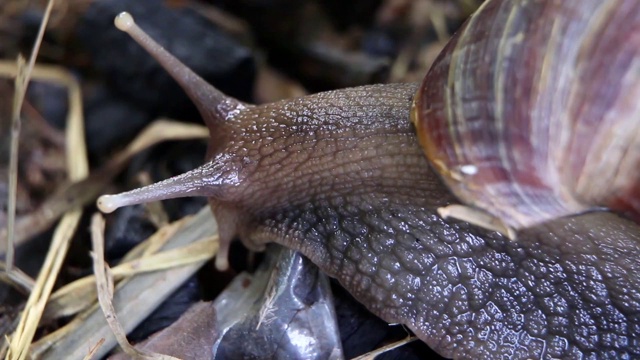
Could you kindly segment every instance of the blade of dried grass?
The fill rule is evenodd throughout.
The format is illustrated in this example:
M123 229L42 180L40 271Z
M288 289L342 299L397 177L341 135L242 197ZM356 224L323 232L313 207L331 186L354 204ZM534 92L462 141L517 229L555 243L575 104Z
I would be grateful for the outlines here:
M171 268L177 266L189 264L212 258L217 248L217 239L202 240L193 246L186 246L175 250L163 252L155 256L151 256L159 251L170 239L191 217L187 216L179 220L161 227L158 231L127 253L122 259L120 264L112 269L114 277L118 280L140 273ZM46 306L43 318L52 319L75 314L89 307L96 302L96 294L94 284L95 279L93 275L89 275L64 286L52 294ZM209 246L201 241L209 242ZM135 259L144 259L139 262Z
M144 272L157 271L187 265L198 262L212 259L217 250L218 242L218 235L178 248L165 251L147 257L122 264L113 269L114 275L124 277Z
M380 348L359 356L352 359L353 360L373 360L377 356L394 349L400 347L417 340L417 337L413 336L410 336L406 338L390 344L384 346Z
M15 79L14 99L12 113L12 142L10 152L9 201L8 206L8 235L7 270L11 271L14 264L14 258L15 244L13 243L16 203L17 179L18 147L21 124L20 113L33 68L35 63L49 18L54 4L54 0L49 0L32 49L28 64L25 69L23 58L19 57L17 63L19 71Z
M209 260L213 257L217 250L218 241L217 237L211 237L180 248L165 251L139 259L123 263L110 269L115 280L119 280L124 278L143 273L169 269L175 267L183 266ZM51 300L45 315L48 318L55 318L72 315L92 305L96 300L95 283L95 276L90 275L76 281L59 290Z
M7 242L6 271L11 272L14 265L15 241L14 243L15 231L15 221L17 193L18 167L18 160L19 141L21 129L21 125L20 112L22 100L19 95L23 93L22 88L26 85L24 82L26 68L24 58L19 56L16 63L18 70L17 76L15 77L14 98L12 113L11 140L9 166L8 192L7 227L8 231Z
M69 111L67 115L67 143L71 150L67 151L68 155L77 151L77 155L86 154L84 143L84 120L82 116L82 100L79 86L71 74L61 68L42 66L38 65L32 69L30 76L39 79L46 79L61 83L69 88ZM7 230L0 230L0 245L4 245L7 251L7 263L14 261L9 259L9 251L13 251L16 245L21 244L23 237L23 227L18 220L17 223L10 218L8 222ZM75 160L68 163L69 171L69 177L73 182L85 176L88 171L88 162L84 161ZM17 79L22 77L19 64L5 61L0 61L0 74L7 76L15 76ZM84 175L80 176L81 170L86 170ZM10 190L8 194L15 194L15 190ZM12 216L10 210L9 217L16 216L14 211ZM4 239L8 239L5 246Z
M25 359L39 323L47 301L52 290L65 257L72 237L79 223L82 213L82 208L76 208L65 214L55 230L50 247L33 289L26 304L17 328L11 338L8 357L12 359ZM84 133L82 126L76 124L74 132L68 134L69 142L75 146L69 150L76 155L69 165L69 178L77 179L87 174L88 170L86 154L83 141ZM75 117L72 122L83 122L81 115Z
M55 230L52 243L42 268L36 281L36 285L31 293L21 317L21 319L15 332L11 337L8 356L9 359L26 359L29 347L34 336L46 302L57 277L58 272L62 265L69 241L75 231L81 216L81 210L74 210L64 216L59 225Z
M102 338L91 348L87 354L83 359L84 360L89 360L93 358L97 350L104 344L105 340L106 339Z
M19 323L11 338L9 358L14 359L21 359L25 356L37 328L44 307L53 287L63 260L66 255L70 239L74 232L81 216L81 210L77 207L66 214L56 229L49 251L24 310ZM69 177L72 181L77 181L87 176L88 172L88 164L84 139L84 120L82 114L82 99L79 85L72 75L62 68L37 66L33 68L32 75L37 78L54 81L65 85L69 90L69 111L67 115L67 129L66 133L67 155L67 162ZM7 75L15 74L19 70L15 64L4 62L0 64L1 70ZM19 225L15 229L20 230Z
M45 317L50 318L55 318L59 316L65 316L73 314L87 307L85 297L89 297L88 302L93 303L96 298L88 294L94 293L92 276L87 276L64 286L57 291L51 296L45 312ZM192 218L188 216L165 226L157 230L154 234L144 241L139 244L128 252L121 261L123 263L154 253L168 242L174 234Z
M117 314L112 302L113 294L113 277L104 261L104 219L100 213L95 213L92 218L91 230L92 246L93 250L91 254L94 262L93 268L96 280L98 299L106 320L117 340L119 345L126 353L134 358L147 359L169 360L178 359L171 356L153 353L143 350L134 348L127 340L126 333L124 329L118 320Z
M194 264L182 266L168 270L139 274L127 280L121 281L117 286L113 302L120 316L121 323L126 331L130 331L145 318L186 280L196 272L206 261L202 261ZM82 359L86 353L86 344L92 344L104 337L106 343L96 352L96 357L104 356L117 342L105 322L103 314L96 305L92 308L79 314L66 326L44 337L32 345L31 352L33 356L43 360L52 359ZM173 235L162 250L177 248L214 235L217 231L217 226L207 206L191 219Z

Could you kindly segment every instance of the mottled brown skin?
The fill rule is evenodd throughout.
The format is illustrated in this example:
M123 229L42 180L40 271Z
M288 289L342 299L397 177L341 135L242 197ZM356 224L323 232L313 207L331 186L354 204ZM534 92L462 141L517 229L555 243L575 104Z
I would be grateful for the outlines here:
M640 271L639 227L610 213L594 213L560 220L521 233L517 242L463 223L442 221L434 209L456 201L429 167L407 118L415 84L374 86L330 92L284 102L247 108L231 121L229 140L202 169L204 183L220 183L208 194L223 237L237 236L254 249L270 241L301 251L375 313L390 322L406 324L423 340L444 356L458 358L576 358L583 357L619 358L640 356L640 283L635 275Z
M212 134L208 162L198 169L169 180L104 201L121 205L180 196L208 196L219 226L222 254L234 236L256 250L271 241L301 251L370 309L388 322L405 324L442 356L466 359L503 358L640 358L640 248L640 227L605 211L558 219L519 233L516 241L462 222L444 221L435 210L456 201L427 163L408 117L417 84L378 85L334 91L266 105L248 106L224 97L190 73L175 75L197 103ZM165 58L169 72L178 66Z
M239 140L233 141L216 157L243 159L245 165L237 176L243 180L237 188L222 190L224 201L211 200L217 218L226 219L227 206L242 219L220 224L221 230L230 225L245 243L276 242L301 251L331 276L335 277L363 304L389 322L405 323L422 339L444 356L460 358L498 357L573 358L580 355L618 358L640 356L640 283L634 275L640 273L638 226L603 212L557 221L521 234L516 242L462 223L446 223L434 210L454 200L428 167L407 117L415 85L384 85L328 93L250 109L237 120Z

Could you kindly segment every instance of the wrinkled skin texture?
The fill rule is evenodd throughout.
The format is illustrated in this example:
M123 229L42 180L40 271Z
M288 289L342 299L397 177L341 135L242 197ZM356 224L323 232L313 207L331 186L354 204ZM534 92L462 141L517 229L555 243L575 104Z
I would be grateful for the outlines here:
M463 223L441 220L436 208L457 202L428 164L408 116L418 84L377 85L335 91L258 106L245 105L219 92L150 40L128 20L119 27L128 32L157 59L181 85L199 109L212 135L205 165L190 172L132 192L98 199L100 208L109 212L120 206L181 196L207 196L219 225L220 247L216 266L225 268L229 242L238 236L250 248L260 249L272 241L302 252L328 274L339 280L359 301L387 321L405 324L442 356L467 359L490 358L640 358L640 285L637 275L640 269L639 225L604 212L558 219L519 233L516 241ZM513 4L505 1L490 4Z
M238 237L248 246L257 250L272 241L302 252L324 271L335 278L363 304L388 322L405 324L442 356L465 359L492 358L637 358L640 354L640 284L636 276L640 271L639 226L609 213L594 213L562 219L520 233L515 241L461 222L441 220L435 209L456 202L427 163L409 120L409 110L417 84L395 84L346 89L266 105L239 107L219 126L208 123L213 135L209 150L210 162L193 171L123 196L148 200L180 196L208 196L219 226L222 255L231 240Z
M640 284L635 275L640 271L638 226L609 213L595 213L555 221L519 234L517 242L463 223L443 221L434 210L455 201L430 169L415 138L408 114L415 85L387 85L337 91L248 109L235 118L230 140L201 171L204 178L215 178L219 185L211 202L223 234L237 235L252 248L273 241L302 252L370 309L389 322L405 324L443 356L458 358L620 358L640 356ZM217 169L214 176L205 169Z

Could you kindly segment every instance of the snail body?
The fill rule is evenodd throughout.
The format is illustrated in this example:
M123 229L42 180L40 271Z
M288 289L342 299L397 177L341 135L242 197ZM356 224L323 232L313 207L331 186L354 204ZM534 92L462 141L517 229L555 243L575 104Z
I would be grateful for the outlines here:
M216 266L225 268L229 242L236 237L252 249L261 249L266 243L275 242L302 252L330 276L334 277L361 302L386 321L405 324L442 356L457 358L521 358L640 357L640 316L640 280L634 275L640 271L640 229L635 222L604 212L548 220L542 225L523 228L515 242L496 232L458 221L445 221L436 210L461 201L501 217L480 203L448 189L447 173L438 174L439 164L425 156L409 114L422 103L440 104L422 99L421 94L431 91L426 84L388 84L338 90L257 106L245 104L221 94L147 37L128 15L120 15L116 23L152 53L185 89L199 109L211 134L206 164L192 171L141 189L100 198L97 205L107 213L125 205L184 196L207 196L217 221L221 243ZM490 22L492 8L506 12L508 8L561 2L488 0L471 23ZM435 77L458 51L456 37L427 77ZM423 116L413 111L414 120ZM461 162L455 165L478 165Z

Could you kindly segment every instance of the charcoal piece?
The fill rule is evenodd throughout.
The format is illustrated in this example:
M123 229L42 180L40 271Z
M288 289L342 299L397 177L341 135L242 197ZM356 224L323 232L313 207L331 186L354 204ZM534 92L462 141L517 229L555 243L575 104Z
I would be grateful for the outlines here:
M106 229L105 240L105 246L106 258L112 261L119 259L123 256L130 250L149 237L156 231L155 227L151 222L143 204L117 210L109 219L109 223Z
M92 94L88 99L85 99L85 125L88 152L93 156L113 153L113 150L131 141L141 129L153 120L152 116L149 112L142 109L134 103L106 89L100 89Z
M343 30L347 29L352 26L361 26L368 25L374 22L375 15L378 8L382 2L382 0L353 0L349 1L339 0L318 0L338 29Z
M0 119L0 167L8 170L11 140L11 134L12 123L10 115L13 105L13 82L8 79L0 79L0 114L4 114ZM3 183L7 181L7 175L2 178ZM6 199L6 197L1 197L1 199Z
M93 64L103 75L107 82L131 101L156 113L181 118L197 119L198 115L194 107L180 88L147 52L128 36L115 28L112 21L119 12L126 11L132 13L137 23L163 46L207 81L211 83L227 94L245 100L250 100L255 71L255 66L251 51L220 31L217 27L194 11L186 8L170 7L162 0L151 0L142 2L125 0L103 0L94 2L85 13L77 31L77 39L91 55Z
M220 0L215 3L220 3L249 22L257 40L267 53L269 63L282 72L297 79L308 89L313 92L383 82L387 79L389 64L387 58L375 57L342 47L329 39L337 39L339 35L324 10L317 1L265 0Z
M200 286L197 276L192 276L172 294L126 337L133 343L141 341L147 338L152 334L165 328L172 324L195 303L201 299Z
M32 106L37 109L44 119L58 130L63 130L67 127L68 102L68 91L67 87L51 82L40 81L34 80L29 84L27 97Z
M395 59L399 51L401 43L395 34L390 29L380 28L372 28L364 34L361 44L362 51L372 56L384 58Z
M347 51L337 48L328 43L317 41L311 41L302 43L294 44L292 48L282 49L284 54L291 50L290 56L294 56L295 61L291 62L280 56L272 56L273 63L290 64L297 64L292 70L296 75L306 77L306 82L312 89L323 89L332 87L341 88L384 82L388 76L389 66L389 61L383 58L369 56L363 53Z

